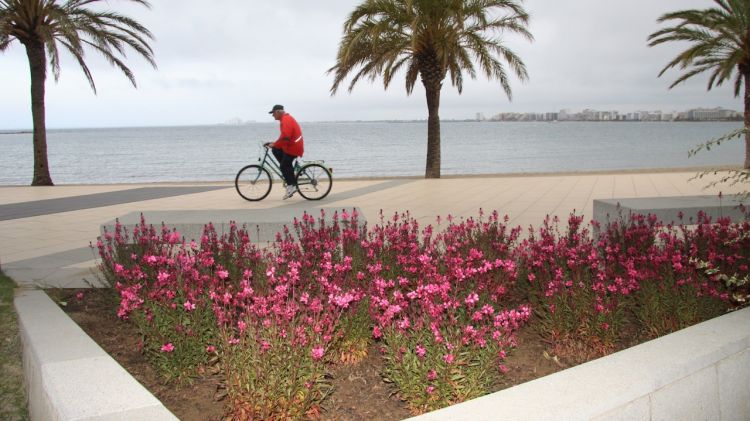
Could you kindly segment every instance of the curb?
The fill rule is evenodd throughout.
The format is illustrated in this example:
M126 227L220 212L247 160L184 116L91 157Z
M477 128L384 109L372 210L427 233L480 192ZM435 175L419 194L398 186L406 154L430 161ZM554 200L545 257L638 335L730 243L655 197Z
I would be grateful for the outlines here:
M166 421L178 420L169 410L88 336L41 290L18 290L13 303L18 314L19 330L23 346L23 361L28 397L29 416L31 420L120 420Z

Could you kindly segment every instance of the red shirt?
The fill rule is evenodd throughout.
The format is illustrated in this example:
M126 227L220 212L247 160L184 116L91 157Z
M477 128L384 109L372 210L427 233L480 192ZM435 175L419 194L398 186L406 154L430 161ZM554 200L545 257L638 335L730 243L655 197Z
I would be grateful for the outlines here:
M280 149L287 154L298 157L303 156L304 150L304 141L300 127L296 120L289 114L284 114L279 121L280 121L280 137L274 142L273 146Z

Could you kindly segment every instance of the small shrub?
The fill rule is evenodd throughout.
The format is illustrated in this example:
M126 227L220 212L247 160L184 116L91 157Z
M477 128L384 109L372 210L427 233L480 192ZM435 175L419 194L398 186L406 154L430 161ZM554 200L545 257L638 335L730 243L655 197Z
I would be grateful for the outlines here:
M157 301L147 301L140 310L134 314L132 319L138 328L143 338L143 351L153 364L167 380L176 379L182 381L188 381L198 374L198 370L208 364L211 354L206 349L209 344L217 344L218 330L213 313L210 307L203 305L196 305L188 300L177 299L171 304L167 304Z

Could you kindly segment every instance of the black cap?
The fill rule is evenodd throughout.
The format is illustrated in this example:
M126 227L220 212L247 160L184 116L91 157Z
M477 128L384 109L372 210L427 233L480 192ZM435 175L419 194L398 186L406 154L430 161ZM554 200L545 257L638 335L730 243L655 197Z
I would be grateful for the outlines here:
M275 105L274 105L271 111L269 111L269 114L275 113L274 112L279 110L283 111L284 109L283 105L277 105L279 104Z

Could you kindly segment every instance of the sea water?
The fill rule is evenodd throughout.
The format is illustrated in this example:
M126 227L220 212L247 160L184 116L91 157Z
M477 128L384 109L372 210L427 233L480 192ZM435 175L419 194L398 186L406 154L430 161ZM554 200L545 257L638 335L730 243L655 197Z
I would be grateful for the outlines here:
M738 122L441 122L442 175L557 172L690 167L718 165L742 165L744 158L744 139L738 139L688 159L688 151L697 145L741 127ZM203 126L77 129L47 130L48 155L51 177L56 184L172 182L189 181L231 181L240 168L257 160L263 142L274 140L278 135L278 123L255 123L235 126L225 125ZM334 177L380 177L425 175L427 124L423 122L301 122L305 140L305 160L323 160L334 169ZM0 185L29 185L33 173L32 133L0 132Z

